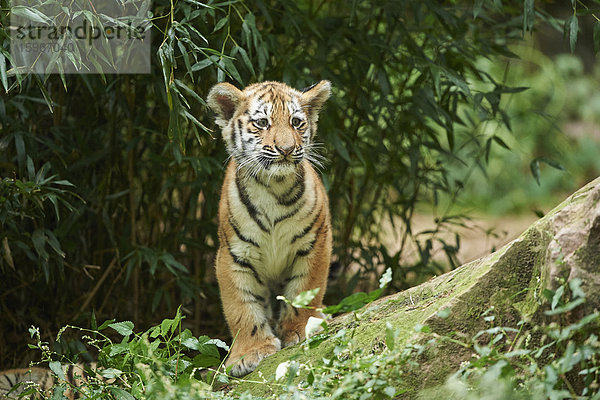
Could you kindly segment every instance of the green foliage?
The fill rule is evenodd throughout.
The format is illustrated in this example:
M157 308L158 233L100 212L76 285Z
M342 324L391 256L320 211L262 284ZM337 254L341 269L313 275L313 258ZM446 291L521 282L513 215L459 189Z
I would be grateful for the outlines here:
M29 347L42 351L41 363L48 362L50 368L59 381L54 394L67 388L83 397L124 399L147 398L204 398L211 390L211 385L229 381L223 373L215 373L221 365L221 357L218 349L230 350L222 341L210 339L206 336L194 337L188 329L183 329L181 323L184 318L179 309L174 318L163 320L160 325L155 326L142 333L134 333L134 325L131 321L116 322L109 320L97 327L93 326L91 330L68 325L61 329L55 341L60 342L65 331L73 330L81 332L87 349L79 354L74 354L71 360L50 350L47 342L42 341L39 330L35 328L30 329L31 336L36 339L36 344ZM80 385L65 376L61 364L77 361L78 356L84 356L89 350L97 356L96 370L87 367L88 380Z
M1 347L15 352L5 358L15 364L23 349L6 343L35 322L43 332L53 332L65 321L86 321L93 309L105 319L118 315L146 328L170 314L176 303L194 310L189 328L210 330L211 335L226 336L221 314L211 270L217 241L216 214L225 153L221 141L213 136L211 117L203 99L214 82L229 80L240 86L267 79L281 80L299 89L323 78L332 81L335 94L320 118L320 134L325 158L330 161L323 171L333 214L335 258L342 271L331 292L341 297L354 291L364 277L377 276L384 266L393 268L393 289L405 288L445 269L430 259L434 243L439 241L453 266L458 245L445 242L435 234L460 221L442 210L432 231L415 234L410 224L416 205L423 201L436 203L440 195L447 194L454 202L466 183L454 172L482 166L492 148L505 143L498 135L482 132L482 123L510 124L501 99L519 91L480 67L478 59L512 55L506 43L533 29L535 20L547 18L518 2L475 2L473 9L460 4L418 0L375 2L264 0L214 2L155 0L147 14L152 20L152 73L147 75L37 75L13 68L8 30L10 13L48 22L36 7L52 1L44 0L13 11L4 0L0 18L0 81L6 94L0 98L0 173L3 178L2 213L0 272L0 311L5 317ZM396 232L400 246L391 251L382 243ZM53 180L36 182L36 171L52 171ZM418 258L405 257L416 246ZM66 55L67 62L77 62L76 54ZM102 20L90 10L90 20ZM70 19L74 10L63 10Z
M58 271L63 275L64 271L63 261L66 256L52 228L60 221L60 208L73 212L75 207L68 201L77 198L68 188L73 186L69 181L56 179L56 175L46 176L49 171L49 163L44 164L36 173L31 157L27 156L27 170L28 178L24 180L13 178L3 178L0 182L0 222L2 226L2 264L10 269L12 273L22 282L26 282L31 278L24 274L15 262L13 251L17 254L21 252L32 262L38 265L46 280L50 279L51 272ZM21 228L30 223L32 227L31 231L25 231Z
M480 67L496 78L506 76L508 86L526 85L530 88L522 93L508 94L501 102L511 122L511 129L494 123L485 124L483 131L500 138L510 150L503 149L490 153L485 170L474 171L464 188L464 195L458 202L462 209L476 209L487 214L499 215L545 210L561 201L570 193L600 175L600 160L597 156L600 150L597 138L597 125L600 121L600 68L596 67L590 74L585 74L581 60L574 56L566 54L556 56L553 60L544 55L529 43L510 46L520 59L506 59L504 63L479 60Z
M363 347L354 340L354 328L345 328L332 333L325 324L325 331L307 340L303 346L298 347L299 352L311 351L320 345L326 337L335 343L334 349L310 364L299 363L294 357L278 366L274 376L264 376L261 383L271 388L276 399L312 399L329 398L352 399L392 399L410 390L414 394L413 370L422 368L420 362L425 354L449 343L466 348L471 354L447 380L445 385L424 390L422 398L475 399L560 399L564 398L597 399L600 376L600 341L597 334L600 323L600 312L582 313L585 297L580 280L574 279L553 291L546 290L545 322L538 325L522 320L513 327L496 326L493 308L481 315L489 327L470 337L462 337L454 334L438 335L425 326L415 326L415 333L420 333L420 340L401 346L397 345L398 331L388 324L382 337L374 339L372 346ZM194 337L189 330L182 330L182 316L179 311L173 319L168 319L140 334L134 332L134 324L128 321L121 322L107 321L100 326L84 329L69 326L60 331L74 329L84 332L88 348L98 354L98 371L88 371L91 377L79 387L66 382L59 360L64 363L64 357L49 350L48 344L41 341L38 328L29 329L38 342L30 347L42 351L42 362L47 362L58 379L55 395L68 387L86 397L120 399L124 398L257 399L249 394L229 394L215 389L222 385L236 382L222 371L218 347L227 352L228 347L219 340L209 340L207 336ZM360 310L355 310L356 319L360 321ZM450 314L444 311L439 317L446 318Z
M351 312L359 309L382 296L384 290L392 280L391 278L392 274L391 268L388 268L380 279L380 284L378 288L368 293L361 292L357 292L350 295L341 300L338 304L326 307L323 312L327 314L332 314Z
M461 368L449 377L445 386L425 391L422 398L477 399L551 399L571 398L598 399L598 383L600 379L600 342L597 334L600 323L600 314L597 310L587 315L574 311L586 303L580 280L574 279L554 291L545 292L550 307L543 313L551 319L539 325L533 325L527 321L521 321L514 327L496 326L493 308L481 316L490 326L470 337L458 339L455 334L437 335L427 327L419 326L414 329L423 334L421 342L409 344L401 348L394 345L398 333L391 325L387 326L384 340L374 343L370 349L359 346L353 339L353 329L343 329L334 334L327 333L337 343L332 354L324 354L322 359L314 365L305 365L291 360L278 366L276 374L277 381L286 383L286 390L278 398L285 399L308 398L381 399L394 398L409 389L413 369L420 369L419 356L449 342L469 350L473 355L461 364ZM316 345L303 348L315 348L323 339L315 336L306 342L316 341ZM439 317L448 317L448 312Z
M545 314L554 318L550 323L539 326L531 326L525 321L521 321L516 328L496 327L493 323L493 314L488 317L491 327L475 335L469 345L474 351L473 358L463 364L461 368L449 381L446 386L447 391L457 398L465 399L486 398L509 399L515 398L540 399L558 399L569 398L592 399L598 398L598 383L600 379L600 342L597 334L600 323L600 314L597 310L587 315L580 314L575 318L570 312L585 303L585 296L580 287L581 283L580 279L573 279L569 283L559 287L555 292L547 291L546 296L551 303L550 310L546 310ZM490 391L490 382L499 382L501 395L494 396Z

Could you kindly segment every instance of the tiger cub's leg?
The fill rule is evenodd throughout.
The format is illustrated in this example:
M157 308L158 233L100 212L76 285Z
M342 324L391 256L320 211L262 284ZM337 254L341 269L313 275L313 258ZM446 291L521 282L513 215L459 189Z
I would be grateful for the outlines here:
M302 258L296 261L292 269L292 275L286 279L286 285L284 291L286 298L292 299L300 293L304 291L313 289L318 287L320 289L309 305L312 307L322 307L322 302L325 292L330 262L330 257L329 252L316 248L317 252L310 259ZM280 320L279 335L282 340L282 346L285 347L295 344L305 339L305 328L308 320L311 316L319 318L323 318L323 314L317 310L311 309L297 309L285 304L280 316ZM328 246L326 242L321 244L325 248Z
M281 341L274 335L268 322L271 310L267 307L269 292L250 269L245 269L234 263L231 255L226 249L220 248L217 255L216 266L217 277L225 316L234 340L230 354L225 364L226 367L233 366L229 374L235 376L243 376L255 369L261 360L281 349Z

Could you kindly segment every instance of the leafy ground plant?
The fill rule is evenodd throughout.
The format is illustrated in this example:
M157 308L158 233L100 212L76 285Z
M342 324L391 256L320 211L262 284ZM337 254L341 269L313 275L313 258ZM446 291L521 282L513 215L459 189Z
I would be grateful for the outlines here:
M300 363L294 356L278 366L274 376L260 376L262 382L274 393L268 397L285 400L331 398L350 399L434 398L457 399L600 399L600 342L597 334L600 321L600 312L582 313L585 297L580 280L574 279L553 291L545 291L547 305L540 316L544 322L521 321L514 326L496 326L493 308L481 316L489 326L471 337L463 338L433 333L427 326L414 327L421 338L401 347L398 342L399 331L390 325L386 327L385 335L368 348L360 347L354 339L354 328L350 327L332 332L325 322L320 322L324 330L298 346L298 354L313 351L326 339L334 340L333 352L312 363ZM182 314L178 311L174 319L168 319L142 333L134 333L134 323L108 321L99 326L92 322L92 330L69 326L60 331L75 330L83 333L89 349L98 355L98 372L80 386L71 388L62 375L61 362L73 360L50 350L47 343L41 342L38 330L32 327L31 333L38 341L32 347L42 352L42 363L48 362L59 381L53 392L53 398L60 398L67 388L79 392L82 397L125 399L141 398L240 399L253 400L261 397L229 390L237 381L223 373L221 357L228 349L226 343L203 336L195 338L190 331L181 329ZM448 342L459 345L471 351L471 357L463 362L458 370L449 377L445 385L416 393L410 372L423 366L419 364L424 353ZM310 301L311 293L307 293L289 302L303 308ZM354 309L356 318L359 322L361 309ZM446 309L438 315L443 318L449 316ZM380 286L385 287L388 278L383 278Z
M146 398L205 398L213 385L228 382L226 375L216 373L221 363L220 347L225 353L229 348L224 342L204 336L196 337L187 329L182 330L181 323L184 318L179 308L174 318L163 320L160 325L155 326L141 333L134 333L134 322L109 320L98 326L92 318L91 329L69 326L63 327L57 337L55 342L60 343L63 335L68 331L75 331L82 334L82 341L86 342L87 348L73 354L64 355L50 349L48 343L42 341L39 330L33 326L30 330L30 335L36 339L36 344L29 347L42 352L41 364L47 363L58 380L51 397L61 398L63 392L68 389L78 393L81 398L108 398L123 399ZM96 369L86 368L89 377L83 384L75 385L72 379L68 379L63 372L62 364L70 364L91 354L98 358ZM37 390L33 388L23 394L28 396Z

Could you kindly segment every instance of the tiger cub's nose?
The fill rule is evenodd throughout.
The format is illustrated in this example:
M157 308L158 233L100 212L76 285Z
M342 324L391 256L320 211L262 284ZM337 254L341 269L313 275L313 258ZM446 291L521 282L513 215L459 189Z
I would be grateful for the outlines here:
M283 145L281 146L275 145L275 147L280 154L284 156L291 154L295 147L295 145L291 144L287 144L289 145Z

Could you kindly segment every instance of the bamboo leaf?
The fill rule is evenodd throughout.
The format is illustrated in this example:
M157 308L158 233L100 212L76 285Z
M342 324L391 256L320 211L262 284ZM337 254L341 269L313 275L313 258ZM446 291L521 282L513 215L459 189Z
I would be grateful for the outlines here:
M510 150L510 147L499 137L495 135L493 136L493 140L497 143L502 147L508 150Z
M538 185L540 185L540 173L539 160L537 159L535 159L530 162L530 168L531 172L535 179Z
M600 21L597 21L594 26L593 31L594 52L594 53L598 53L600 50Z
M572 15L572 16L568 18L565 22L565 33L568 38L570 47L571 54L574 52L577 40L578 29L579 29L578 23L578 19L576 15Z
M213 33L219 30L226 25L229 21L229 15L226 15L226 16L220 19L215 26L213 30Z
M52 20L40 11L36 9L31 7L19 6L13 6L10 10L13 15L19 16L31 21L40 23L46 25L52 24Z
M528 32L532 32L533 30L535 14L534 4L534 0L524 0L523 5L523 33Z
M7 61L5 56L3 52L0 49L0 81L1 81L5 91L7 94L9 89L8 85L7 72Z
M45 261L49 261L49 256L45 248L46 236L43 228L37 228L32 234L31 238L35 249L37 254Z

